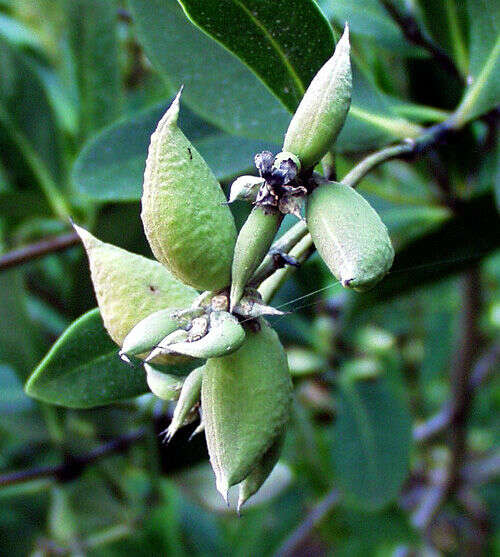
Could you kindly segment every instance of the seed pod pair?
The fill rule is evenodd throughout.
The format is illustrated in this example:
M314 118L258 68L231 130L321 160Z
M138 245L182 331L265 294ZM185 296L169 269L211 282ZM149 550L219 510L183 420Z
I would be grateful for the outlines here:
M333 55L318 72L311 82L292 119L286 134L283 147L284 151L290 151L298 157L304 169L314 167L331 148L343 126L350 106L352 87L352 74L350 62L350 51L348 26L337 45Z
M276 209L269 209L259 206L255 206L241 229L237 239L233 257L230 299L230 312L237 305L243 294L246 285L261 262L269 249L283 219L283 215Z
M292 387L285 353L276 333L264 320L259 319L260 328L258 332L247 331L245 342L234 354L225 357L208 359L203 372L201 400L207 443L211 464L216 476L217 488L226 500L229 487L248 479L248 484L241 497L245 500L261 481L251 475L262 462L264 456L283 434L289 418Z
M325 182L315 189L307 199L306 216L310 233L318 252L336 278L346 287L361 291L371 288L385 276L393 263L394 252L387 229L376 212L366 200L352 188L343 184L334 182Z
M145 232L155 257L169 269L180 280L200 290L220 290L230 283L231 262L236 238L235 224L219 183L201 156L177 126L180 91L152 134L145 170L141 214Z
M141 321L157 311L170 307L185 307L190 305L197 296L196 290L182 283L170 274L164 266L156 262L101 241L81 227L73 225L85 247L89 261L92 279L103 322L111 338L120 346L130 331Z

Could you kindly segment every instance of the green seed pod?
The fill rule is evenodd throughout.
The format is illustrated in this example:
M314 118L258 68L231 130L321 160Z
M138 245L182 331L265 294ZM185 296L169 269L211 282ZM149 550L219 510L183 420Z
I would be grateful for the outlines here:
M285 435L283 434L274 443L263 456L260 461L240 485L239 490L239 494L237 510L239 514L243 504L253 495L259 490L271 473L278 461L282 451Z
M291 121L285 136L283 150L293 152L300 160L303 168L312 168L330 150L343 126L350 106L352 86L352 76L350 60L349 34L347 24L344 33L337 45L334 54L324 65L312 80Z
M166 440L169 441L183 424L195 405L199 402L200 397L204 365L193 370L186 378L183 384L177 404L170 424L166 431Z
M232 266L232 273L230 297L230 312L237 305L243 295L244 289L254 272L262 261L269 249L282 221L283 216L278 210L270 210L255 206L241 229L237 239Z
M376 212L366 200L352 188L343 184L334 182L326 182L316 188L308 198L306 210L307 223L317 250L336 278L346 287L361 291L371 288L385 276L393 263L394 252L387 229Z
M163 373L159 371L149 364L145 362L144 367L146 374L147 383L152 393L162 400L166 400L168 401L173 400L178 397L182 381L180 381L178 377Z
M204 160L177 126L180 91L159 123L151 138L144 179L141 216L146 234L155 257L169 269L180 280L200 290L220 290L230 283L231 262L236 238L236 228L221 187Z
M210 324L208 332L198 340L193 341L188 338L186 341L169 345L169 350L176 353L198 358L210 358L228 355L236 351L242 344L245 338L245 332L238 319L229 313L222 311L220 312L212 312L210 315Z
M261 327L259 332L247 331L245 341L241 348L232 355L207 360L203 376L201 401L210 461L217 479L217 488L226 500L229 487L243 481L252 471L279 436L283 434L289 418L292 388L285 352L276 333L262 318L259 322Z
M129 356L143 354L150 351L163 339L172 332L180 327L178 322L172 318L172 313L177 310L171 308L167 308L156 312L148 316L137 324L124 339L120 355L125 354Z
M238 177L231 185L228 203L231 203L237 200L243 200L251 202L255 202L260 187L264 184L265 180L260 177L247 175Z
M172 276L161 264L106 243L100 241L83 228L73 225L82 240L88 256L93 284L104 325L112 339L120 346L133 327L152 313L167 307L188 307L198 295L194 289L185 285Z

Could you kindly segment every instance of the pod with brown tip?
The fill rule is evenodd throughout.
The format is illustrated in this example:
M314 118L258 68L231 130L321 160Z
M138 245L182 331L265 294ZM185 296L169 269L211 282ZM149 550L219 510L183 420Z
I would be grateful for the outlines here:
M207 360L203 374L201 402L207 443L211 464L217 480L217 489L226 498L229 487L239 483L247 477L274 443L283 433L289 418L292 388L285 352L276 333L264 320L259 319L261 329L257 332L247 331L245 341L241 348L232 355Z
M365 199L352 188L341 183L325 182L314 190L307 200L306 215L308 227L317 250L335 277L346 287L361 291L371 288L384 277L392 265L394 258L394 250L386 227L377 213Z
M104 325L111 338L120 346L134 326L153 313L168 307L188 307L199 294L194 289L184 284L171 275L164 266L159 263L101 241L81 227L74 225L75 230L79 234L88 256L93 284Z
M219 183L202 157L177 126L180 91L152 134L145 170L141 216L147 238L155 257L169 269L177 278L199 290L219 290L229 285L232 256L236 238L236 227Z
M181 388L179 399L175 408L171 423L170 424L166 431L166 440L169 441L183 424L197 402L199 402L200 398L203 370L204 365L193 370L186 378Z
M236 306L242 297L246 285L267 253L280 226L283 216L278 210L255 206L240 231L237 239L233 257L230 297L230 312Z
M264 455L261 460L240 485L239 490L239 495L237 509L238 513L239 513L243 504L262 487L262 486L271 473L278 461L282 451L285 435L282 435L268 450Z
M314 167L331 148L343 126L350 106L352 87L352 74L350 58L349 34L347 24L344 33L337 45L334 54L324 65L312 80L301 101L289 125L284 141L283 150L292 152L298 157L304 169Z
M201 339L193 341L188 340L178 343L169 344L168 349L173 352L197 358L209 358L223 356L233 353L241 346L245 338L245 332L242 326L234 316L227 312L222 311L210 313L210 323L208 332Z

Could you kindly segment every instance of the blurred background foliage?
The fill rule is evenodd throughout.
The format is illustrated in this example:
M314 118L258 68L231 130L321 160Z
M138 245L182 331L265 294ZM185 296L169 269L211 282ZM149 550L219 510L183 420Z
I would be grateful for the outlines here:
M495 0L322 0L319 4L337 36L347 20L351 28L355 70L353 108L337 145L336 172L340 178L365 154L422 132L423 127L443 123L460 104L461 129L420 158L390 161L368 175L359 186L389 227L397 252L395 268L375 291L362 295L342 290L315 254L283 286L273 304L292 313L272 321L287 349L296 388L293 418L282 459L263 489L239 518L217 497L203 439L187 440L196 423L187 427L166 447L158 435L168 424L170 409L149 395L87 410L61 408L33 400L22 391L26 379L67 325L96 305L85 256L69 226L70 216L107 242L150 256L139 218L141 183L149 136L178 86L185 84L181 125L226 188L232 178L251 169L254 152L267 148L277 152L295 100L285 81L278 83L279 62L269 62L272 75L266 75L266 63L230 42L239 32L238 2L230 2L234 14L214 22L227 30L221 41L235 56L192 24L175 0L0 0L0 254L0 415L0 555L379 555L491 555L499 553L499 399L500 261L498 130L499 74L498 69L499 1ZM271 31L296 58L299 77L309 80L334 45L312 1L275 1ZM203 27L202 4L215 9L220 3L182 2L192 18ZM95 353L112 352L97 319ZM237 203L232 209L240 226L250 207ZM258 28L244 28L258 40ZM294 223L288 216L282 229Z

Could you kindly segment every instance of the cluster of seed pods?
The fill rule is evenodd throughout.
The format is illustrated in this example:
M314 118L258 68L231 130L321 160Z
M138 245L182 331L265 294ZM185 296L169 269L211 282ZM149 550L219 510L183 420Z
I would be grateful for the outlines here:
M152 134L145 170L141 217L147 238L158 263L99 241L82 228L76 226L88 253L95 290L103 320L111 337L121 347L120 355L126 362L135 357L142 360L150 390L161 399L178 402L165 438L170 439L182 425L201 417L196 433L204 431L218 490L227 499L229 487L239 484L239 507L258 490L270 474L279 457L290 412L292 386L285 353L277 335L264 316L282 313L265 304L256 289L250 287L253 275L266 256L286 212L302 217L303 204L308 228L321 257L344 286L361 290L375 285L389 270L394 254L386 228L368 202L348 186L322 179L313 168L332 147L349 111L352 86L347 28L333 55L311 82L288 128L281 154L260 153L254 158L260 176L241 176L232 185L229 202L243 198L254 206L239 235L220 186L209 167L178 126L180 91ZM193 370L185 377L165 372L164 367L183 364Z

